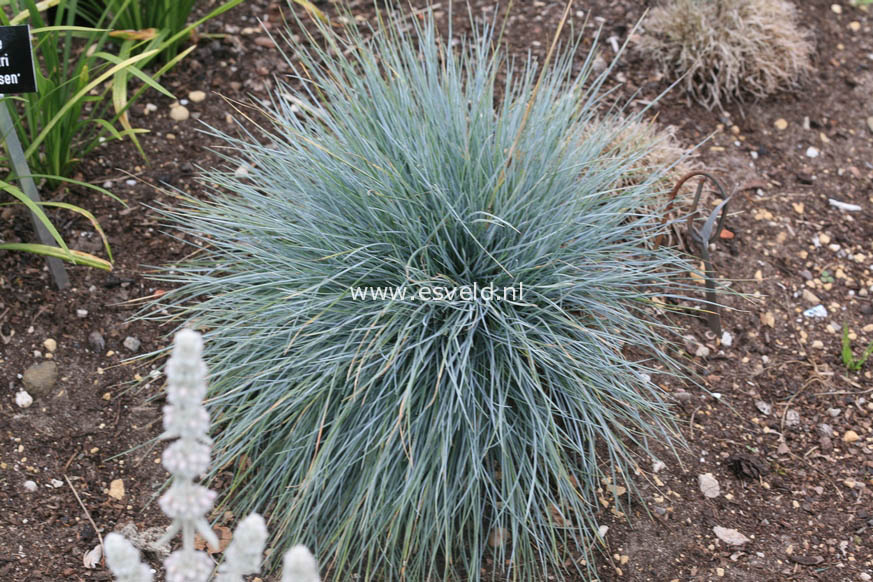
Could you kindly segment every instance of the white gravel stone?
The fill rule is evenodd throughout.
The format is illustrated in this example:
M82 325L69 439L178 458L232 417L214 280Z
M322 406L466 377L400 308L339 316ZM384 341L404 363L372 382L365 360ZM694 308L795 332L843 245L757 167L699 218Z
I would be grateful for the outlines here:
M811 318L824 318L828 316L828 313L826 309L823 305L815 305L817 306L808 309L803 312L804 317Z
M710 473L702 474L697 476L700 490L706 498L717 498L720 494L720 487L718 482L714 476Z
M37 491L38 487L38 486L35 482L31 480L28 480L23 483L24 488L29 492L33 492Z
M33 402L33 398L26 390L21 390L16 393L15 400L17 405L21 408L27 408L31 406Z

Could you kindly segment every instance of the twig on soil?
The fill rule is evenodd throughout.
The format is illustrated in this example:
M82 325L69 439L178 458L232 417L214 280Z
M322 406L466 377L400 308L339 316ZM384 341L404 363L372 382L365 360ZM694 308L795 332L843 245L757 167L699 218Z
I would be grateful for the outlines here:
M77 492L69 479L65 473L64 478L71 489L75 497L79 504L82 508L86 516L94 530L97 536L101 546L101 550L103 547L103 539L101 534L89 511L80 498Z
M836 391L820 393L813 393L814 396L831 395L858 395L867 394L873 392L873 388L861 391Z
M41 315L49 310L49 306L47 305L43 305L38 308L38 309L36 313L30 321L29 325L32 326Z
M702 408L702 405L695 408L690 417L689 426L689 435L693 437L694 421L696 413Z
M79 450L76 450L71 456L65 464L62 471L62 474L65 474L72 462L75 458L80 452Z

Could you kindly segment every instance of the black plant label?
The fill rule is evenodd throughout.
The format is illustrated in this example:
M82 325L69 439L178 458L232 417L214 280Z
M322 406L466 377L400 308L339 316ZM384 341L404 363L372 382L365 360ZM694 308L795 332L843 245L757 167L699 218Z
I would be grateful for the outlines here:
M30 30L28 25L21 25L17 26L0 26L0 94L15 94L36 92L36 86L32 48L30 37Z

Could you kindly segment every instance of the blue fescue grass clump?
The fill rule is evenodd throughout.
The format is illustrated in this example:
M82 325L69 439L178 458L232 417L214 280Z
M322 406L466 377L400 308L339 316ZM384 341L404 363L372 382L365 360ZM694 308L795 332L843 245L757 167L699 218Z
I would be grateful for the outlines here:
M650 244L664 230L656 184L667 168L657 167L628 185L623 178L650 151L616 146L622 124L590 133L605 76L593 77L589 60L574 68L574 45L558 51L546 70L504 58L494 28L480 29L472 39L448 49L428 18L380 23L380 32L321 28L318 43L292 43L287 57L299 76L279 86L265 115L273 123L240 138L224 135L229 169L206 172L213 195L166 212L172 225L201 247L190 259L164 269L161 279L180 284L153 305L152 317L177 317L205 331L212 374L209 405L217 427L214 466L235 468L228 505L237 515L267 510L277 549L298 541L308 544L337 581L359 572L364 580L480 580L482 570L531 582L575 568L593 574L593 551L598 547L598 492L605 482L629 484L652 439L671 442L674 434L668 407L649 376L674 370L651 299L682 292L689 266L675 250ZM523 288L522 297L424 302L410 297L423 289L470 287ZM352 288L405 288L408 298L389 301L352 299Z

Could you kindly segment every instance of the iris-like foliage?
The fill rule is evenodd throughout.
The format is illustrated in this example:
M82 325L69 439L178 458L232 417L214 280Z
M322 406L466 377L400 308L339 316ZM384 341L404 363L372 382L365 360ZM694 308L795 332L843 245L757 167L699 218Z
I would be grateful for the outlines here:
M159 299L147 316L180 318L204 331L212 376L208 405L217 426L214 466L236 468L228 496L234 514L267 510L277 549L299 539L309 545L339 581L359 572L364 580L481 579L482 568L541 581L546 571L563 575L566 562L590 573L598 528L598 493L605 479L626 485L650 439L672 439L671 414L651 376L675 370L656 322L653 299L681 291L688 265L674 250L650 244L664 230L656 184L668 167L652 167L642 179L638 163L652 146L621 147L622 122L589 132L605 76L592 77L590 63L574 64L576 45L559 49L547 70L503 58L494 28L480 29L472 39L448 49L429 18L380 23L379 32L320 29L321 38L301 43L289 37L288 61L300 75L279 86L266 113L273 126L247 128L243 139L226 136L228 169L207 171L212 197L165 211L171 224L200 248L190 260L165 268L159 279L180 284ZM393 300L353 298L354 288L400 288ZM473 287L495 286L497 298L469 295Z

